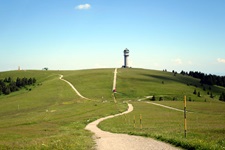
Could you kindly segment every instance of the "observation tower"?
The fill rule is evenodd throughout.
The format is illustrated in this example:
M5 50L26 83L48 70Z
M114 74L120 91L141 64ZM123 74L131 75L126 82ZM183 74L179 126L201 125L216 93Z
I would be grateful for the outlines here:
M129 50L126 48L124 51L124 64L123 68L128 68L128 62Z

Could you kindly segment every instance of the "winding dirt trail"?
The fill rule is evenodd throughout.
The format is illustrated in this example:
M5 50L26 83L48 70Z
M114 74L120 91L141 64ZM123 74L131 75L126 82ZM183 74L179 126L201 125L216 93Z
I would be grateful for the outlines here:
M98 150L175 150L180 149L175 147L174 147L169 144L164 143L160 141L154 140L154 139L137 136L133 136L125 134L116 134L105 131L103 131L96 126L101 122L101 121L118 116L126 114L132 111L133 111L133 106L130 104L128 104L128 110L122 113L101 118L95 121L88 124L85 128L85 129L90 131L94 133L94 139L96 143L96 147L94 147ZM60 75L60 80L62 80L70 85L71 87L81 98L88 99L80 94L74 86L68 81L64 79L62 79L64 75ZM115 69L114 73L113 90L116 89L116 79L117 69Z
M116 84L117 72L117 67L114 72L114 76L113 85L112 91L116 91Z
M72 89L76 92L77 95L84 99L88 99L89 101L89 99L81 95L77 89L68 81L64 79L63 80L63 75L60 75L59 79L65 82L70 85Z
M133 110L133 106L130 104L128 104L128 110L124 112L119 114L113 115L107 117L101 118L87 125L85 129L88 130L89 130L94 133L94 139L96 143L96 147L94 147L98 150L177 150L180 149L169 144L149 138L142 137L138 136L134 136L125 134L118 134L112 133L105 131L103 131L96 126L101 122L101 121L118 116L129 113L130 112Z
M130 104L128 104L128 110L122 113L101 118L95 121L88 124L85 128L85 129L90 131L94 133L94 139L96 143L95 149L100 150L175 150L180 149L168 144L164 143L160 141L154 140L154 139L137 136L133 136L125 134L118 134L112 133L105 131L103 131L96 126L101 122L101 121L118 116L126 114L132 111L133 111L133 106ZM113 86L113 90L117 89L116 88L116 79L117 69L115 69L114 74Z

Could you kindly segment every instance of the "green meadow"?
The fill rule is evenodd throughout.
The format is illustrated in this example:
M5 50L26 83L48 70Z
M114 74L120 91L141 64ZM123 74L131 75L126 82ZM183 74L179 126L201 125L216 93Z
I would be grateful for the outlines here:
M221 87L215 86L201 85L198 79L178 74L175 77L173 73L152 70L140 69L118 69L116 92L115 96L118 103L114 103L112 92L113 77L114 69L93 69L91 70L61 71L37 71L33 70L0 72L0 79L11 76L14 80L18 77L36 77L37 83L33 86L29 87L31 90L22 89L8 95L0 95L0 149L92 149L95 143L92 138L92 133L84 129L88 123L98 118L109 115L118 113L126 110L127 106L123 101L128 101L134 105L134 111L129 114L104 121L98 127L113 132L125 133L143 136L152 137L188 149L225 149L225 103L218 100L220 95L225 89ZM180 109L183 109L183 98L185 94L187 97L187 126L188 124L187 138L184 138L184 128L183 113L165 108L146 103L150 101L152 96L156 98L154 102ZM59 79L60 74L65 75L62 77L72 83L79 92L91 100L85 100L76 95L76 94L67 83ZM195 90L201 93L200 97L192 93ZM140 128L140 113L142 116L142 128ZM210 97L209 92L213 94L213 98ZM135 117L135 127L134 124L134 115Z
M150 137L167 142L186 149L225 149L225 102L218 101L220 92L224 91L225 88L213 86L209 88L207 85L201 85L198 79L177 74L175 77L173 73L136 69L132 70L120 69L117 80L118 80L117 91L118 89L117 98L126 99L130 99L134 107L134 111L126 115L107 120L100 123L99 127L105 130L113 132ZM157 99L153 102L172 107L183 110L184 108L184 95L187 95L187 138L184 137L184 113L166 108L147 103L151 101L149 97L154 95ZM193 92L195 89L201 93L201 96L194 95ZM208 91L214 93L214 98L212 98L208 95ZM203 86L207 87L207 90L203 90ZM162 97L161 101L158 100Z
M127 106L121 103L114 105L111 93L113 69L104 70L62 71L64 72L56 71L13 71L0 73L0 78L4 78L9 76L14 79L17 77L35 77L37 80L37 84L31 87L31 91L23 89L17 92L12 93L9 95L0 95L0 149L91 149L94 144L92 138L92 133L83 129L90 122L104 116L118 113L126 110ZM59 74L61 74L78 88L83 95L90 98L92 100L85 100L77 96L70 86L65 82L59 79Z

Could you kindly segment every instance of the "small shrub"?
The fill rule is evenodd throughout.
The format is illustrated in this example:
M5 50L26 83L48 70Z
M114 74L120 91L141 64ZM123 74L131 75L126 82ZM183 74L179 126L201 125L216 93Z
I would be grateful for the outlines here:
M189 97L189 101L192 101L191 97Z
M212 93L211 91L210 98L214 98L213 94Z
M193 93L194 94L196 95L197 93L196 88Z
M198 97L201 97L201 95L199 91L198 93Z
M204 87L203 85L203 90L206 91L205 85Z
M156 99L154 95L153 96L151 99L153 101L157 100Z

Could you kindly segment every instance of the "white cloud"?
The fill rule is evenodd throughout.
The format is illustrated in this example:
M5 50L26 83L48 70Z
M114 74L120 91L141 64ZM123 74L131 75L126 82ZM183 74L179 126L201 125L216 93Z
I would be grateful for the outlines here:
M89 4L83 4L76 6L75 9L82 10L86 10L91 8L91 5Z
M176 65L181 65L182 64L182 60L179 58L172 60Z
M216 60L220 63L225 63L225 59L219 58Z

